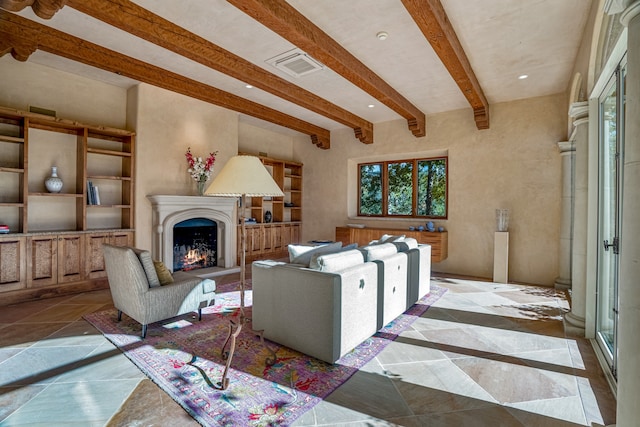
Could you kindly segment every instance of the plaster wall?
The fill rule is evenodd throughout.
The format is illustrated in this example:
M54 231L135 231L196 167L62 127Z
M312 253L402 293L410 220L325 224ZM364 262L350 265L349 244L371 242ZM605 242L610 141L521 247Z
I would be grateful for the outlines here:
M35 106L56 111L58 117L77 121L89 124L95 124L119 128L126 128L126 107L127 90L123 88L60 71L31 62L19 62L9 55L5 55L0 58L0 105L24 111L28 111L29 106Z
M238 114L228 110L191 98L146 84L141 84L129 90L129 105L133 110L129 110L129 120L137 133L136 172L136 210L135 214L136 232L136 246L144 248L151 248L152 240L152 212L151 203L145 196L154 194L179 195L196 195L196 184L188 173L185 153L190 146L194 156L206 157L210 152L218 151L216 162L211 179L215 177L226 161L238 152Z
M561 180L561 158L556 144L566 136L566 94L550 96L492 105L491 110L491 129L480 131L476 129L470 109L427 116L427 137L416 138L409 132L405 121L401 120L376 124L374 145L364 145L355 139L351 130L332 132L331 150L321 150L310 144L296 144L296 153L304 164L304 207L303 240L335 238L335 227L355 222L373 226L396 227L400 229L421 223L415 220L376 220L354 217L357 201L356 163L370 159L393 158L397 159L449 154L449 215L447 220L434 221L449 231L449 259L433 265L434 271L454 273L490 278L493 271L493 246L496 207L510 209L510 243L509 280L551 286L558 273L558 246L560 222Z
M239 122L238 143L238 151L254 154L266 153L268 157L292 160L294 159L293 149L293 145L296 138L295 136L265 129L241 121Z
M591 89L589 81L589 70L594 34L594 26L597 19L601 19L601 10L603 6L604 0L593 0L587 23L585 26L584 31L576 57L573 70L571 76L574 76L579 73L581 79L581 83L575 98L569 101L571 102L582 101L586 100ZM567 88L567 97L571 97L571 83Z

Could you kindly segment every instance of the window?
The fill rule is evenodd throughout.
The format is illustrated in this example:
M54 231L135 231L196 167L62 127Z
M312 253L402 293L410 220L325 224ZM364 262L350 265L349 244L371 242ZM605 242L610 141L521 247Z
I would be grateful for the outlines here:
M414 159L358 164L359 184L359 196L358 215L363 216L443 218L447 218L447 157L438 158Z

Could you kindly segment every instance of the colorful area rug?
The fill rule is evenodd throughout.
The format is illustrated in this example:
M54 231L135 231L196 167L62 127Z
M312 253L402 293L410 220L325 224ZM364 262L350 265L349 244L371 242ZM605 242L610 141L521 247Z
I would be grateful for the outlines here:
M373 358L447 291L432 285L431 292L407 311L348 354L332 365L268 341L269 347L277 351L277 360L273 366L265 366L265 360L270 353L261 345L259 338L248 331L242 332L238 338L229 376L230 384L227 390L218 390L214 386L221 378L225 365L220 352L228 331L229 320L238 321L239 292L224 289L237 289L237 283L231 286L219 287L215 305L203 310L202 322L197 320L197 315L187 315L149 325L146 338L140 339L141 325L125 315L119 323L115 309L90 314L84 317L97 328L137 366L187 411L196 420L204 426L256 426L289 425L336 389ZM251 306L251 290L245 294L245 305Z

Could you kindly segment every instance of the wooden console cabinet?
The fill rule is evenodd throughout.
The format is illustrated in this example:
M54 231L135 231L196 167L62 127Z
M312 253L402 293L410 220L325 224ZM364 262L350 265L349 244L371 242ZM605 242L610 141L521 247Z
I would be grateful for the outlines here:
M106 242L123 245L134 245L134 132L95 125L88 125L65 119L0 107L0 224L8 225L9 233L0 235L0 306L23 301L80 292L107 287L102 256L102 244ZM49 194L44 185L44 179L51 174L52 166L56 166L63 183L62 192ZM88 193L89 183L100 189L100 204L96 203Z
M379 239L383 234L398 235L403 235L414 238L421 244L429 244L432 248L431 258L433 263L442 261L446 259L448 255L448 231L440 232L414 231L409 230L385 228L368 228L336 227L336 241L342 241L343 245L352 243L356 243L360 246L365 246L371 241Z
M290 244L299 243L300 227L300 223L273 223L271 224L256 224L246 225L247 243L246 263L250 263L259 259L275 259L288 257L288 250L287 246ZM241 233L238 229L238 259L240 258L241 244Z

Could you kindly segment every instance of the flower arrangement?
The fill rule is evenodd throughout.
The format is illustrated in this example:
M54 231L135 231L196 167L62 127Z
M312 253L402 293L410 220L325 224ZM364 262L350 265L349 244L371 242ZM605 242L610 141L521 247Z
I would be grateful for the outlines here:
M204 160L200 157L195 157L191 152L189 147L185 155L189 167L188 171L194 180L199 183L205 183L209 178L213 169L218 151L213 152Z

